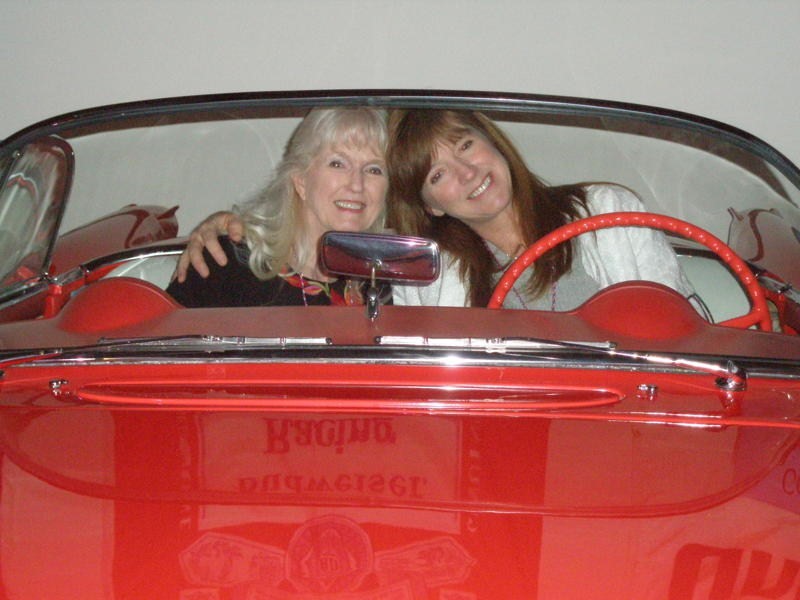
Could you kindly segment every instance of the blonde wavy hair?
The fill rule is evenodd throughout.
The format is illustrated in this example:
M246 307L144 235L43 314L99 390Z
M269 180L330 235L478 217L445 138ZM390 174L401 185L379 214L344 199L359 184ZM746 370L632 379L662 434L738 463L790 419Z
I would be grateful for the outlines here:
M318 153L331 144L341 144L360 148L367 146L376 148L382 155L386 152L388 136L385 111L369 107L334 107L312 109L296 128L287 143L283 156L266 188L259 195L243 205L233 207L244 223L246 242L250 250L249 267L259 279L269 279L275 276L294 259L301 266L316 252L316 240L308 240L301 216L301 201L294 186L293 177L305 173ZM368 230L378 231L384 228L385 209Z

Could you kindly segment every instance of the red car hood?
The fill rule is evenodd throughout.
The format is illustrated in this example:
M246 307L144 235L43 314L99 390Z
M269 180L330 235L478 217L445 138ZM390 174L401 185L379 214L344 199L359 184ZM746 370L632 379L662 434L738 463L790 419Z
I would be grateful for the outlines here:
M8 598L587 598L794 597L800 585L800 473L798 385L751 381L747 393L728 406L693 376L662 377L657 401L636 394L641 374L609 371L603 387L589 385L586 375L551 369L457 369L379 365L370 367L296 363L262 365L155 365L141 377L114 366L73 367L63 382L52 368L16 368L4 384L4 410L0 412L3 587ZM387 410L358 410L357 400L364 399ZM512 404L501 411L494 399ZM288 398L300 408L287 411Z

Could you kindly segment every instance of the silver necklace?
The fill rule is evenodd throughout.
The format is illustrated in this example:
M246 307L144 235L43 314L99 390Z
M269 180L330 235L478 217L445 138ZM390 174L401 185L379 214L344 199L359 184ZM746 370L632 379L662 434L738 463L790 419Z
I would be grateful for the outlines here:
M555 312L558 284L558 279L551 284L550 289L550 310ZM525 310L530 309L529 308L524 298L517 289L515 281L515 286L512 286L511 290L522 305Z
M511 257L498 247L497 250L509 258L508 262L504 265L500 265L495 254L491 249L488 242L484 239L484 244L489 251L498 267L504 272L518 259L521 253L516 253L520 249L525 250L524 244L518 245L515 251L516 256ZM558 280L555 280L550 287L550 310L555 312L558 287ZM517 289L518 278L511 290L524 309L528 310L529 307L523 296Z

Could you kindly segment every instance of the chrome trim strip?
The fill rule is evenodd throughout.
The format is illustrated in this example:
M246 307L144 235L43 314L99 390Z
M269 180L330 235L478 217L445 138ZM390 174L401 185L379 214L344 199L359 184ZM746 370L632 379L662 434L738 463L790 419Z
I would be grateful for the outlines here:
M11 288L2 294L0 294L0 311L20 303L40 293L46 293L50 285L50 281L39 275L34 278L24 282L20 282L17 287Z
M256 364L325 363L376 365L507 368L532 368L629 371L638 373L685 374L714 377L715 373L695 369L689 364L694 357L670 357L669 362L659 363L648 362L643 356L637 358L619 354L601 358L578 351L556 351L546 354L540 352L535 356L522 356L511 353L434 349L414 352L408 350L367 348L359 347L351 348L311 343L310 347L300 342L265 349L231 348L171 350L165 356L164 346L154 348L153 356L144 350L133 357L128 349L115 352L91 352L71 353L67 356L44 355L13 365L13 368L67 366L147 365L250 363ZM800 365L795 361L771 359L756 359L735 357L736 368L746 370L748 380L755 378L800 380ZM703 356L703 364L725 364L731 357Z
M523 338L441 338L422 336L380 336L375 339L377 344L383 346L401 346L433 348L475 349L490 352L501 352L550 349L564 349L564 347L587 348L596 348L602 350L610 350L616 348L617 344L611 341L598 342L568 341L556 340L552 341L527 339Z
M142 247L135 247L93 259L82 264L81 267L87 272L91 272L108 264L128 262L148 258L177 255L181 254L186 246L185 242L176 242L156 246L150 245Z

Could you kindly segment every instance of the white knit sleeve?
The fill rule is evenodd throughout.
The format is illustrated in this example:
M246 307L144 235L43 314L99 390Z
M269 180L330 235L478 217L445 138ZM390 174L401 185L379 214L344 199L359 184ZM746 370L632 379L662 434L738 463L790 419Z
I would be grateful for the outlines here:
M581 235L577 238L583 266L603 287L625 280L646 280L664 284L676 290L687 298L693 295L694 291L679 263L676 254L662 231L644 227L615 227ZM591 215L613 212L646 212L639 198L630 190L620 185L598 185L587 187L587 208Z
M443 252L441 256L441 264L442 268L439 278L429 285L423 286L410 285L400 286L393 286L393 302L397 305L420 306L448 306L463 307L468 305L466 288L459 274L455 260L450 254Z

